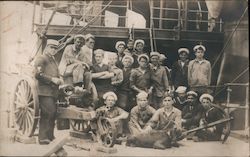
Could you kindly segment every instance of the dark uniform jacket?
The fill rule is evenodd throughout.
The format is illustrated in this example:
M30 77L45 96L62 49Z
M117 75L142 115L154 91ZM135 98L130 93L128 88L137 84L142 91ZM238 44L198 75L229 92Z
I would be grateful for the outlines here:
M181 61L179 60L173 64L171 72L171 76L172 82L175 88L177 88L179 86L184 86L188 87L188 68L189 60L185 60L187 61L185 62L183 67L182 68Z
M44 96L48 96L57 97L58 93L58 85L55 84L51 81L52 77L57 77L58 79L60 75L59 74L58 66L54 58L55 57L50 56L46 54L44 54L40 56L35 60L35 77L38 81L38 95Z
M130 68L125 71L125 69L122 69L123 73L123 81L122 81L120 85L119 83L118 90L119 92L123 91L130 92L131 91L130 84L130 80L131 70L133 69Z
M191 104L187 102L186 102L182 110L182 118L186 120L186 122L184 126L184 127L189 128L193 126L194 126L198 127L199 125L200 120L202 116L203 108L198 102L195 104Z
M208 110L207 111L203 110L204 111L202 115L202 119L204 119L207 123L211 123L221 119L223 118L223 114L222 110L219 106L212 104L212 107ZM221 125L216 125L216 130L214 132L215 134L220 135L222 134L223 128L223 124L219 124Z

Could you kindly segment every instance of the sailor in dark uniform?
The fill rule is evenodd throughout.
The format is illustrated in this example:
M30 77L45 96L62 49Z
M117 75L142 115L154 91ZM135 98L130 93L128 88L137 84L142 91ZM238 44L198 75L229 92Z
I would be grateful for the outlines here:
M58 66L55 60L54 56L57 52L56 48L59 44L58 41L54 40L47 40L47 45L43 54L36 59L34 64L35 68L35 77L38 81L38 93L41 112L41 115L39 125L39 133L38 137L40 145L41 144L48 144L55 138L54 135L54 130L56 115L56 101L58 93L58 86L62 84L63 80L59 77L59 73Z
M223 118L223 113L222 109L218 106L212 103L214 98L209 94L204 94L200 96L200 101L204 109L202 113L202 117L200 121L200 126L206 125L206 124L214 122ZM196 133L197 138L193 139L195 141L217 141L221 140L221 136L223 132L224 123L213 127L210 127L206 129L201 130Z

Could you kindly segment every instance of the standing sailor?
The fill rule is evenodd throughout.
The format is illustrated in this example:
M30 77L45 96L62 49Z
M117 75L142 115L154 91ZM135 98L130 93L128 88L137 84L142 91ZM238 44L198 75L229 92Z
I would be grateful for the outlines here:
M57 52L57 47L59 44L59 42L55 40L48 40L47 43L44 53L35 60L35 77L38 81L38 93L41 112L40 116L39 128L39 132L38 139L40 144L48 144L55 138L54 135L54 131L56 115L57 108L56 104L56 100L58 95L58 88L63 82L63 81L60 77L57 63L56 62L54 56Z

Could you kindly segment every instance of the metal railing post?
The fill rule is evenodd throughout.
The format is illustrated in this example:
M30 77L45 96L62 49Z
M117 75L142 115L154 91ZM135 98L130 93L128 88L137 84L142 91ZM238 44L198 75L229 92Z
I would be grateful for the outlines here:
M43 17L42 19L43 13L43 2L40 1L40 8L39 21L41 25L42 23Z
M159 15L160 13L159 18L160 18L159 21L159 28L162 29L162 24L163 10L163 0L160 0L160 11Z
M247 130L249 127L249 85L247 85L246 88L246 97L245 104L246 102L245 107L245 130L247 135L249 136L249 132Z
M227 87L227 96L226 109L227 107L226 111L229 115L229 110L230 98L232 90L228 84Z

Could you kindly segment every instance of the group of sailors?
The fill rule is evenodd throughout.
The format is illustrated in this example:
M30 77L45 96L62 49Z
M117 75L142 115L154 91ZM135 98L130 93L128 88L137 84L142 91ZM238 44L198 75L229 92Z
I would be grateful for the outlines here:
M184 129L188 130L221 119L223 115L219 108L213 104L213 96L209 94L204 86L210 85L211 77L211 66L209 61L203 58L206 48L202 45L197 45L193 48L196 58L190 61L189 56L190 51L186 48L180 48L178 51L179 58L173 65L171 69L163 65L166 56L158 52L145 53L144 48L145 44L143 40L139 39L135 41L130 39L127 44L123 41L118 41L115 45L117 52L109 55L107 64L103 63L105 51L101 49L93 50L95 42L95 38L92 34L83 35L79 34L74 36L74 43L66 46L59 64L55 61L54 56L57 52L58 41L49 39L46 47L42 56L37 57L35 64L35 75L39 83L38 91L41 110L41 117L39 125L39 140L40 144L49 144L54 138L54 131L53 133L56 111L56 102L58 95L58 86L64 84L73 84L75 93L80 93L84 99L84 103L80 104L81 107L88 107L89 109L96 110L97 114L101 115L115 122L118 129L118 136L124 136L129 133L132 138L143 134L149 134L146 138L151 138L149 133L153 130L166 130L168 134L167 138L156 139L151 147L163 149L173 146L178 146L177 141L180 134ZM217 126L199 131L188 138L196 141L207 140L220 140L223 128L220 126ZM133 143L132 139L129 144Z

